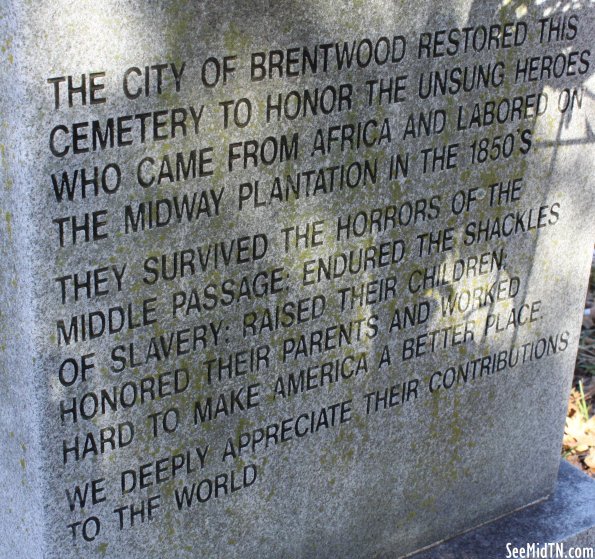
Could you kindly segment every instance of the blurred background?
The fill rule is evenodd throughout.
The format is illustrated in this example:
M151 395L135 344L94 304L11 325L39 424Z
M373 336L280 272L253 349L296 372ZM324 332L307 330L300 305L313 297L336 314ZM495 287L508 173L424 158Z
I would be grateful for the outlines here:
M570 462L595 478L595 310L594 306L595 286L595 249L594 247L589 286L586 300L578 354L572 390L570 397L562 452L564 457Z

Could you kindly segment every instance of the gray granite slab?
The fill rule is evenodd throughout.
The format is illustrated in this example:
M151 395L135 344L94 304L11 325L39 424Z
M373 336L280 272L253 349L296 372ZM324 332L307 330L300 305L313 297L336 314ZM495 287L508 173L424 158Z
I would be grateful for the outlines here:
M0 411L3 446L0 461L0 486L7 504L0 512L0 556L53 559L305 558L361 558L405 555L538 501L553 492L593 245L593 6L511 1L254 2L9 0L0 5L0 302Z
M545 501L512 514L480 528L469 532L430 549L413 555L414 559L447 559L451 558L464 559L497 559L507 556L513 557L515 547L519 558L523 552L529 557L532 552L536 556L546 555L550 557L575 555L588 557L595 549L595 481L566 462L561 461L555 492Z

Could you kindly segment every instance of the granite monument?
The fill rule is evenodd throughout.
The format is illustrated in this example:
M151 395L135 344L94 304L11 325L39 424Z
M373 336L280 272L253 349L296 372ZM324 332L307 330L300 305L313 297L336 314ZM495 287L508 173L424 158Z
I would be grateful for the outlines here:
M342 2L44 1L35 3L8 0L0 6L1 312L0 316L1 430L0 486L3 496L0 555L30 559L237 558L359 558L404 556L546 498L553 491L593 242L593 7L586 3L456 0Z

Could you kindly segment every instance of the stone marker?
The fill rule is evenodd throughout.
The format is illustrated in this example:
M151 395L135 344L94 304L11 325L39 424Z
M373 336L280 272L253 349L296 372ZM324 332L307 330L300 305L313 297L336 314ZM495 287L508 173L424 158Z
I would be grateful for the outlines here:
M3 498L1 557L52 558L361 558L402 556L548 497L553 490L593 242L593 9L582 4L570 9L510 1L401 2L55 2L6 2L0 7L2 312L0 316L2 449L0 482Z
M563 557L567 556L588 557L595 554L595 481L562 459L555 491L548 499L532 507L526 507L516 512L412 556L416 559L499 559L505 557Z

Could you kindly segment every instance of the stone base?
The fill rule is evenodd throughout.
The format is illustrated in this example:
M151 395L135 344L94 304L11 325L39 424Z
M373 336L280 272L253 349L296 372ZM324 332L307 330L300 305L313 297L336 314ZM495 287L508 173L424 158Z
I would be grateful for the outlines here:
M515 556L508 552L507 544L525 550L528 543L536 543L539 550L547 543L563 542L567 553L570 546L591 547L595 548L595 481L562 459L555 493L548 499L449 540L424 551L414 554L410 559L501 559ZM557 557L555 550L548 554L524 554L520 549L516 557Z

